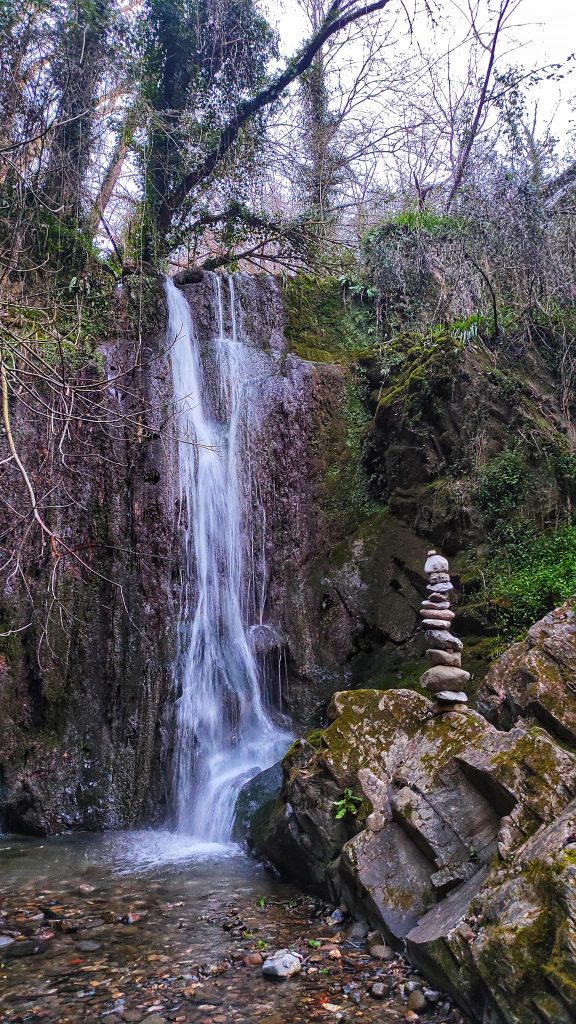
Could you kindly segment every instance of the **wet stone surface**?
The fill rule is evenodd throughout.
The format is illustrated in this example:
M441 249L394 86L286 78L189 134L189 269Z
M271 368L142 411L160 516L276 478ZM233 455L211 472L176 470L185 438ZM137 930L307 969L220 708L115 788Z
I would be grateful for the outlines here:
M464 1024L462 1014L440 993L434 992L399 955L385 962L370 955L359 930L339 911L275 879L240 854L223 848L199 848L159 833L136 833L102 837L77 836L53 840L0 839L0 939L0 960L0 1022L22 1022L163 1024L169 1022L204 1024L298 1024L333 1021L384 1024L390 1020ZM289 950L301 957L301 970L288 980L275 980L263 975L262 962L278 950Z

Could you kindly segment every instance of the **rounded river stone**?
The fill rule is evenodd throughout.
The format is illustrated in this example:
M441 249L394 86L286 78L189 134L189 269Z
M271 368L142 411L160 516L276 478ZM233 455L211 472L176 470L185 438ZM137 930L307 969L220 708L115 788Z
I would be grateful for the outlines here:
M423 674L420 681L425 688L434 693L452 688L456 689L465 686L470 678L470 673L460 668L440 665L440 666L432 667Z

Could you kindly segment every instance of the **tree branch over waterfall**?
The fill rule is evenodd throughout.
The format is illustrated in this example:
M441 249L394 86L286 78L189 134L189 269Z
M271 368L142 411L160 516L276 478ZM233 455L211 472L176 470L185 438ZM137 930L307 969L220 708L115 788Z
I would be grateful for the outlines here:
M253 96L240 102L232 116L220 134L215 144L200 163L190 169L164 198L158 206L155 225L161 236L165 237L169 232L174 216L194 190L212 174L217 166L229 152L247 123L263 110L273 104L291 84L310 68L315 57L327 40L353 23L385 8L391 0L375 0L371 3L360 3L356 0L333 0L318 29L303 47L288 63L282 72Z

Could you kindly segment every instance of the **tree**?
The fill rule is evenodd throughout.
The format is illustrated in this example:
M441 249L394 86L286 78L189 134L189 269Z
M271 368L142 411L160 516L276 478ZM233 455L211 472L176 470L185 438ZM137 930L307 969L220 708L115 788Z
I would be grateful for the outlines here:
M150 256L154 250L164 254L184 237L193 199L217 175L225 159L234 157L234 150L257 124L259 117L279 99L289 86L307 72L327 41L350 25L387 7L391 0L373 0L372 4L357 0L333 0L311 37L277 75L267 78L265 52L270 44L269 28L249 0L183 0L175 9L181 14L178 23L173 22L163 0L153 0L151 10L163 15L152 20L152 38L148 44L150 59L148 90L157 122L151 126L150 154L145 173L146 219L148 223L144 236L144 252ZM190 78L191 69L179 49L179 35L184 12L187 30L200 46L201 61L194 68L194 82ZM199 94L206 102L206 116L198 122L195 117L196 109L188 101ZM241 35L229 33L243 18Z

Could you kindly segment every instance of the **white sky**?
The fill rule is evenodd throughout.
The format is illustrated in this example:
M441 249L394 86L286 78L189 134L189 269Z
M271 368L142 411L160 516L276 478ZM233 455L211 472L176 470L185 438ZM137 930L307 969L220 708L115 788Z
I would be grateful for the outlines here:
M500 51L510 51L501 66L518 63L528 69L563 61L576 50L576 0L523 0L513 20L513 27ZM552 131L561 141L561 149L566 149L566 133L575 122L574 98L576 94L576 60L569 65L573 70L561 83L544 81L530 91L530 99L538 101L540 118L545 121L553 120ZM270 20L279 30L283 51L293 53L306 34L306 21L294 0L264 0ZM434 45L430 24L424 14L415 20L415 35L419 43L428 50ZM441 6L446 11L452 8L454 13L450 20L456 36L461 38L463 21L457 10L457 0L441 0ZM444 48L449 34L445 25L439 46ZM487 10L489 0L481 0L481 5ZM391 12L400 8L395 1L391 6ZM458 5L464 7L466 0L459 0ZM418 0L410 0L409 7Z

